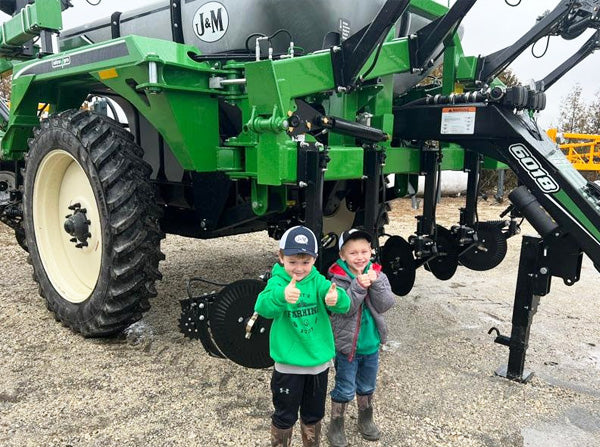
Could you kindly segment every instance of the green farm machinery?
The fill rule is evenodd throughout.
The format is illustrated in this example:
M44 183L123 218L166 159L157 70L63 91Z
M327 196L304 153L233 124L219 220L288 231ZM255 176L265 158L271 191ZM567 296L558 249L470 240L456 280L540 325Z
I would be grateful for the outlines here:
M320 269L336 258L335 233L356 225L378 237L385 235L390 201L413 192L419 175L425 178L423 211L411 236L390 235L375 251L399 296L411 292L417 267L425 267L439 280L451 279L459 266L482 271L498 266L507 252L506 239L518 233L521 219L526 218L540 235L523 239L511 337L497 333L495 341L511 348L506 375L513 380L527 380L523 369L531 322L540 296L548 293L553 275L571 285L579 279L583 252L600 266L600 185L584 180L538 126L534 115L545 108L545 90L600 46L600 0L563 0L512 45L487 56L465 56L461 44L460 22L477 0L456 0L450 8L431 0L374 0L349 6L341 0L292 2L257 0L163 0L62 31L62 11L74 5L64 0L0 0L0 10L11 16L1 27L0 70L13 73L10 104L1 102L0 219L14 229L18 241L29 254L41 295L58 320L86 337L112 336L142 318L160 278L161 241L166 233L206 239L263 230L277 240L290 225L305 224L321 237ZM245 280L230 284L220 292L186 301L180 324L187 336L200 339L209 353L251 367L267 367L268 323L253 315L253 301L263 286L260 280ZM547 36L577 37L590 28L597 30L585 45L544 79L530 85L506 87L497 77L530 45ZM477 204L480 170L507 167L515 172L521 185L510 194L511 206L496 222L478 221ZM442 169L468 172L466 201L451 229L436 224L436 206ZM428 76L441 64L441 78Z

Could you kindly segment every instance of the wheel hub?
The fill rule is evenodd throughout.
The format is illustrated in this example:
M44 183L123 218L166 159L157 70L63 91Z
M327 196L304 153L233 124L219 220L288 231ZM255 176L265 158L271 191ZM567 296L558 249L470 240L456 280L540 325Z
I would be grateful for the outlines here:
M66 219L64 223L64 230L73 238L69 241L74 243L76 248L82 248L88 246L87 240L92 236L89 230L89 226L91 223L86 214L87 210L81 207L79 203L67 207L74 212L66 216Z

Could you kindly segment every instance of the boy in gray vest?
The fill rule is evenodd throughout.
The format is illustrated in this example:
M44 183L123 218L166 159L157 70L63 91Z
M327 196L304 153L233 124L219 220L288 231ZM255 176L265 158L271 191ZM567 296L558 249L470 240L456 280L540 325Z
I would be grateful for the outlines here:
M344 430L344 415L347 405L356 395L358 407L358 429L364 439L375 441L382 435L373 420L373 408L372 404L378 369L380 344L385 343L387 335L387 328L382 314L394 306L395 300L387 277L381 270L381 266L371 262L372 251L370 234L362 230L352 229L343 233L339 238L340 259L329 268L328 275L332 282L346 291L351 300L350 310L344 314L331 314L331 320L335 338L336 355L335 360L335 387L330 393L332 404L331 418L327 436L332 447L344 447L348 445Z

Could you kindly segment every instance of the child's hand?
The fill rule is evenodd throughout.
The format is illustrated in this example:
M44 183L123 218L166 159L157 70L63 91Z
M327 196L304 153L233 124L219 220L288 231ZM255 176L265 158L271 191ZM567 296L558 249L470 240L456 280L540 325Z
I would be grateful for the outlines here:
M325 302L327 306L334 306L337 304L338 298L338 294L336 288L337 287L335 283L332 283L330 288L328 292L325 297Z
M367 274L368 277L371 282L372 283L376 281L378 277L378 275L376 271L374 270L372 266L371 266L368 271Z
M363 274L356 276L356 278L359 284L362 288L367 289L371 286L371 282L372 282L368 274L367 272L367 274Z
M298 300L300 296L300 291L296 286L296 278L295 274L292 278L292 279L288 285L284 290L285 299L288 303L293 304L295 304Z

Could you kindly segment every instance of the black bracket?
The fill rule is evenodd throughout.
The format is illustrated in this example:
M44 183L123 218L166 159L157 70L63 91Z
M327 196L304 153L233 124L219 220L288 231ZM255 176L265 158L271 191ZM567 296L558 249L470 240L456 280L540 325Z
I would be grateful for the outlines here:
M372 245L375 250L379 249L378 241L380 221L380 215L382 210L382 206L380 193L385 184L382 184L383 174L383 169L386 155L384 151L380 150L374 145L364 145L364 175L365 179L364 200L364 226L366 230L372 237Z
M494 328L490 329L489 334L495 330L497 334L495 342L509 347L509 357L508 364L495 371L497 375L516 381L525 383L531 379L533 373L524 369L526 353L528 346L532 321L539 304L540 297L549 294L552 276L562 277L566 285L572 285L579 279L582 259L581 250L567 237L547 243L541 237L523 236L513 311L511 336L507 337L500 334L498 330Z
M464 17L473 6L477 0L458 0L446 14L417 31L416 36L412 37L409 42L410 46L411 66L415 69L423 70L429 68L433 65L432 58L437 47L444 42L449 36L453 35Z
M181 0L171 0L171 9L170 7L171 15L171 23L172 37L174 42L179 43L184 43L181 8Z
M120 26L120 17L122 13L118 11L115 11L111 16L111 38L114 39L121 37Z
M305 225L312 230L317 237L319 244L319 252L322 252L321 240L323 225L323 204L324 182L324 174L327 169L327 165L330 159L326 147L318 143L314 143L298 142L297 164L298 168L297 175L298 186L304 191ZM330 266L321 266L320 261L324 258L320 257L317 260L317 268L321 271Z
M179 322L180 329L186 337L193 339L199 339L207 353L213 357L222 358L226 358L214 342L209 330L209 322L210 308L220 294L214 292L196 297L191 297L180 301L182 310ZM190 293L188 284L188 295Z
M380 44L399 18L409 8L410 0L387 0L371 24L363 28L347 39L339 46L334 46L330 49L335 84L339 92L350 90L355 87L359 73L376 48Z

